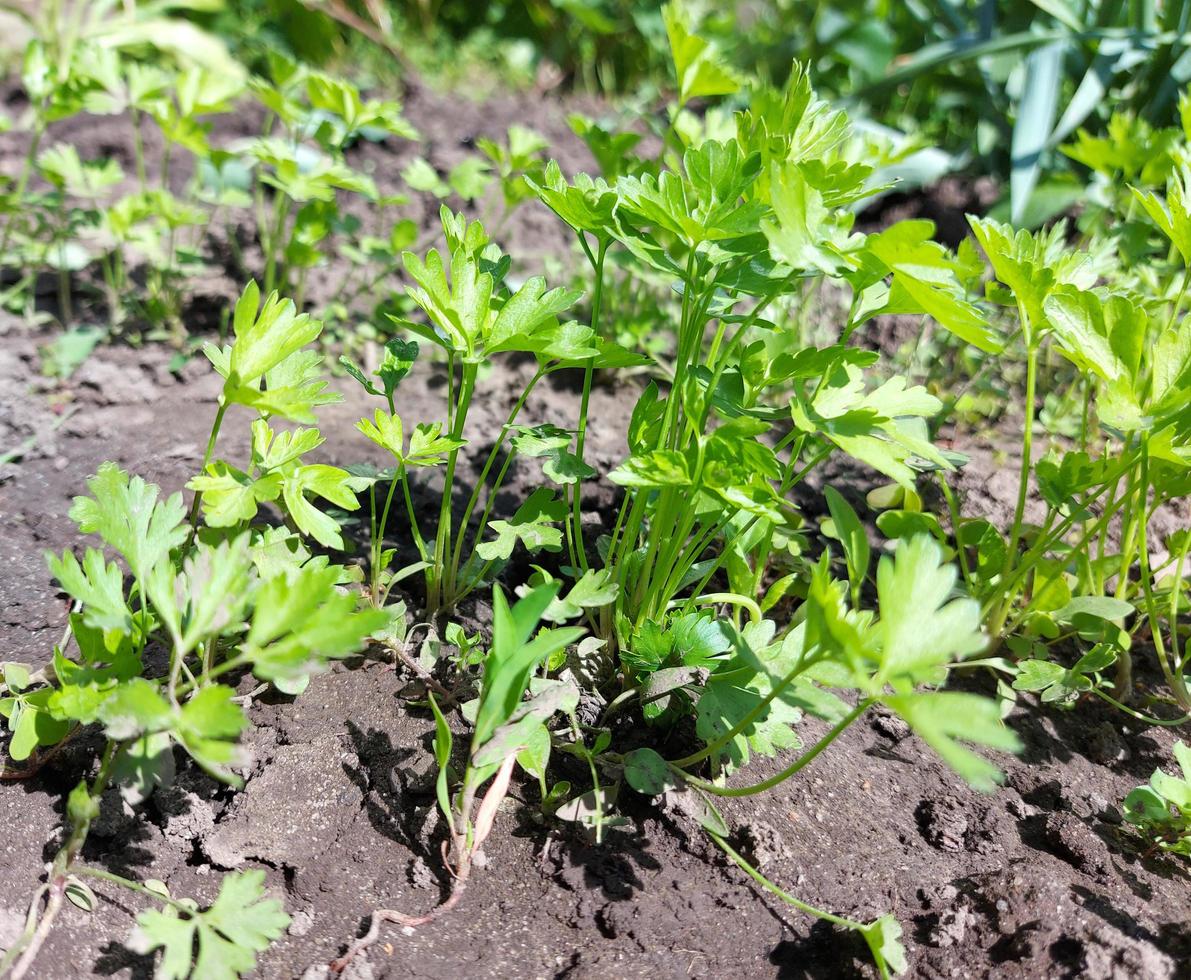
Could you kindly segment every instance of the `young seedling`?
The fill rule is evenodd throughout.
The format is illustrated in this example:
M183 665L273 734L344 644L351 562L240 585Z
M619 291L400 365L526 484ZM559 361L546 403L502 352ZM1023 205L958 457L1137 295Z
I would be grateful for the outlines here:
M663 383L645 387L628 429L629 458L609 476L626 491L611 537L594 544L620 597L600 618L598 633L620 651L632 651L646 629L660 629L710 603L728 603L755 617L763 611L755 598L774 558L799 531L800 521L788 495L835 451L843 451L911 490L918 471L951 469L956 461L930 444L924 424L943 408L938 398L897 378L870 387L864 373L876 356L847 345L850 335L879 313L912 310L933 315L950 331L990 350L996 345L978 310L964 299L956 262L930 240L931 226L913 221L868 238L850 233L852 218L847 208L871 193L872 168L851 162L846 119L816 99L804 74L796 65L782 91L765 90L735 121L735 137L690 145L658 175L621 175L613 185L580 174L569 183L554 164L547 167L537 193L574 231L593 268L592 320L597 332L610 255L631 271L659 278L680 294L674 357L665 366ZM837 342L825 348L790 348L779 319L807 282L834 280L853 297ZM676 71L684 90L702 91L703 48L683 34L675 52ZM571 493L568 551L573 569L586 571L590 561L575 493ZM575 455L581 460L593 372L588 367L577 421ZM703 594L719 572L728 571L731 591ZM767 609L795 582L783 573L778 590L764 596Z
M357 368L351 372L367 389L386 399L387 407L359 424L361 432L392 455L397 465L388 500L401 484L413 537L425 566L426 606L431 613L448 609L490 577L520 545L532 551L561 551L562 533L554 526L568 512L547 487L535 491L509 520L491 520L493 506L516 455L548 457L547 474L569 489L592 472L569 450L570 434L550 426L528 429L518 425L519 415L536 386L552 372L594 361L611 366L638 364L642 360L597 337L591 327L558 319L578 296L568 289L547 289L543 277L532 277L514 291L505 283L511 261L490 241L483 227L443 208L441 215L450 258L432 249L425 260L409 252L403 258L413 283L408 292L428 320L401 319L399 324L446 353L449 384L446 423L419 423L405 445L405 424L394 408L391 389L377 390ZM461 451L467 446L467 422L483 364L497 354L530 353L538 366L524 386L494 440L456 526L452 498ZM436 532L423 534L410 502L407 467L437 465L446 461ZM474 530L471 523L482 500L485 504ZM386 530L387 503L379 531ZM489 528L497 537L482 540ZM500 460L508 445L515 451Z
M716 797L745 797L772 789L806 768L868 710L880 704L897 714L952 768L976 789L991 792L1000 778L999 768L961 743L1014 752L1021 744L1001 721L997 702L978 695L940 690L950 669L986 646L975 600L955 597L956 569L943 563L941 548L927 536L900 541L893 556L882 557L877 570L877 611L848 607L848 584L832 579L826 557L815 567L809 587L804 620L779 638L773 622L759 619L728 635L729 644L699 663L707 675L698 694L696 732L705 744L701 750L671 761L647 746L605 760L620 764L627 785L648 796L679 792L691 800L687 807L730 858L767 889L803 911L862 934L883 977L906 968L896 921L888 915L866 924L833 915L793 898L773 884L728 845L729 829L711 801ZM747 765L754 754L773 756L780 750L803 748L794 728L806 713L830 724L828 731L775 774L748 786L727 786L725 776ZM693 670L649 687L649 696L673 699L699 690ZM705 764L711 766L711 778L696 774Z
M0 710L14 732L9 751L18 760L61 742L82 726L100 725L107 740L96 774L76 785L67 802L67 834L31 904L26 928L0 960L0 973L18 980L29 973L65 901L93 906L87 877L119 885L166 907L141 913L130 945L144 954L163 947L162 976L237 977L255 969L256 957L289 923L278 901L264 896L261 871L227 876L216 902L206 910L151 885L83 864L80 856L105 792L117 787L127 802L138 804L173 778L176 746L213 777L236 787L246 758L239 739L249 723L233 689L220 680L241 671L294 694L335 659L349 655L390 622L389 613L357 606L357 598L340 587L350 576L347 570L310 555L294 532L254 524L257 482L266 482L284 498L287 481L296 481L298 495L287 501L296 525L308 523L314 537L322 526L300 494L313 483L293 462L308 439L301 432L275 437L262 417L254 430L255 455L263 476L239 485L238 502L227 488L203 484L212 521L202 531L189 521L181 493L164 498L157 487L106 462L88 483L91 496L76 498L70 514L82 533L98 535L105 547L47 556L51 571L75 604L66 638L46 670L36 675L16 664L4 664ZM320 358L300 349L316 337L319 327L272 299L257 316L257 292L250 286L237 308L234 344L208 352L226 381L207 450L210 459L228 405L249 405L261 412L304 417L326 400L316 374ZM153 648L167 653L165 670L154 669ZM196 497L191 521L204 509Z
M367 935L352 943L345 955L330 964L332 972L341 973L358 954L376 942L383 921L410 928L428 924L453 908L463 898L475 860L493 827L498 808L508 792L513 769L524 753L549 754L550 736L545 723L558 712L573 712L579 696L578 688L566 681L546 680L533 684L534 674L542 664L580 638L584 630L573 627L537 629L541 618L557 595L558 583L537 587L510 607L499 587L493 590L493 643L484 661L478 700L464 708L474 721L461 777L457 781L451 767L454 736L432 693L429 698L435 721L434 755L439 770L436 785L437 802L447 824L448 842L443 851L451 878L450 896L440 905L422 916L385 909L374 910Z
M1155 770L1149 784L1133 790L1124 801L1124 818L1151 842L1151 852L1156 849L1191 857L1191 747L1179 740L1173 747L1174 756L1181 770L1181 775L1171 775L1160 769Z

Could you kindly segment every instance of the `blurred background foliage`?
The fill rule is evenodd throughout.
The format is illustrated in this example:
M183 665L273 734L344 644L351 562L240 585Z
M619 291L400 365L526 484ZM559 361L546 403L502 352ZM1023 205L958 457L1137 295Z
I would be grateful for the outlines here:
M869 120L946 151L958 169L997 176L1012 193L1012 218L1033 225L1078 201L1086 169L1060 148L1074 139L1148 140L1156 130L1179 124L1178 95L1191 77L1191 0L734 0L689 0L688 15L735 69L762 82L784 79L792 59L806 64L818 92L846 106L854 118ZM308 64L331 69L350 64L353 78L385 87L413 74L431 84L479 94L500 87L575 90L642 107L659 102L673 82L659 0L185 0L57 0L70 8L166 8L224 40L232 52L251 69L263 71L267 51L279 49ZM1126 136L1107 127L1114 112L1131 120ZM8 0L0 6L45 8L43 0Z

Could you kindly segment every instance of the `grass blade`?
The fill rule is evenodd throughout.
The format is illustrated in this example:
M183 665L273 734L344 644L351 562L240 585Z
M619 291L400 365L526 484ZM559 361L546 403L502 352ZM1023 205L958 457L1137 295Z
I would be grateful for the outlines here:
M1049 142L1057 108L1062 64L1067 48L1066 41L1055 41L1031 53L1026 62L1026 78L1013 129L1011 149L1012 169L1010 181L1012 223L1017 223L1024 212L1030 196L1037 183L1041 167L1041 157Z

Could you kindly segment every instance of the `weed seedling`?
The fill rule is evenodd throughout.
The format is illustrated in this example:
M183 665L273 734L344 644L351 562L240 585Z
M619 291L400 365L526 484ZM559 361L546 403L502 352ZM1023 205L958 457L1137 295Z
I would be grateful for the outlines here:
M438 768L436 791L438 805L446 821L449 840L444 852L451 878L450 896L431 912L415 916L384 908L373 911L368 934L352 943L346 954L331 964L332 972L342 972L356 956L376 941L383 921L411 928L428 924L454 907L464 895L475 860L492 829L500 805L507 794L514 766L528 753L535 757L549 754L550 736L545 724L557 713L573 712L580 692L572 683L533 677L541 665L583 635L582 629L571 627L537 629L539 622L558 592L558 583L537 587L510 607L499 587L493 593L494 618L491 648L484 660L478 699L465 707L474 724L460 779L452 768L453 734L432 693L429 698L435 721L434 755Z

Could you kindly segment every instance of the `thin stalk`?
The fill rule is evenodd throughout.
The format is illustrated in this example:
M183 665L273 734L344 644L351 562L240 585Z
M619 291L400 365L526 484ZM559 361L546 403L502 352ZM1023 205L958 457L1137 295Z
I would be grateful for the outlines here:
M17 215L22 212L22 205L38 152L46 128L45 115L47 100L43 99L37 110L30 143L22 163L22 168L14 192L14 198L16 205L7 218L4 229L3 236L0 240L0 258L6 257Z
M72 874L81 877L89 877L108 882L168 905L188 915L194 915L194 909L182 902L147 887L141 883L105 870L88 866L73 869Z
M528 398L538 383L546 374L545 369L539 368L524 389L514 405L505 421L477 479L462 516L459 533L451 560L451 573L452 577L457 573L460 563L469 525L491 469ZM508 467L509 458L505 463L489 493L488 500L491 501L498 491ZM484 524L482 522L476 533L482 536Z
M773 883L747 862L720 836L709 830L708 834L730 859L749 874L758 884L790 905L809 915L829 922L840 927L852 930L860 930L863 924L825 911L809 904L791 895Z
M844 732L855 720L875 702L875 698L866 698L861 701L820 739L813 747L803 754L784 770L761 782L748 786L731 788L719 786L713 783L693 777L686 776L687 781L706 792L722 797L741 797L754 795L775 787L794 775L812 762Z
M584 453L594 368L594 356L586 361L576 437L576 453L581 469L584 462ZM571 512L571 523L574 549L581 573L589 570L581 521L582 497L582 480L574 488ZM602 300L604 276L604 261L610 240L601 237L598 246L598 250L594 265L595 278L592 297L591 330L598 332Z
M456 448L450 452L445 473L436 538L433 569L435 578L431 596L431 608L437 609L454 601L454 584L450 578L448 563L452 519L451 494L454 482L454 475L460 450ZM465 359L463 366L457 404L452 416L451 438L455 440L461 439L476 381L478 365Z
M371 595L374 603L378 597L379 591L380 562L383 549L383 543L391 506L395 493L403 471L403 467L398 467L391 480L383 507L379 525L374 525L372 530L371 581ZM371 494L373 515L375 512L375 494Z
M219 401L217 412L210 432L201 467L200 473L205 472L211 460L228 405L221 395ZM189 517L189 522L191 526L191 544L197 531L198 521L202 498L202 491L196 491Z
M280 245L289 211L289 198L279 190L275 192L273 219L268 235L268 245L265 270L265 296L270 295L276 287L280 262Z
M46 888L49 897L35 929L22 945L21 940L9 950L0 962L0 972L12 964L11 980L22 980L27 976L63 905L71 867L81 850L90 831L91 819L85 818L72 825L69 835L50 866ZM123 749L123 743L108 741L96 776L88 792L91 800L96 801L101 797L110 780L114 764Z
M1144 514L1149 491L1149 466L1148 433L1142 439L1142 452L1140 497L1143 511L1140 532L1139 564L1147 614L1150 623L1153 645L1166 681L1180 706L1186 712L1191 713L1191 694L1188 690L1182 673L1173 670L1163 640L1157 601L1154 594L1148 547L1147 524ZM1171 626L1172 632L1177 631L1177 623L1172 619Z
M751 726L759 718L767 711L769 705L784 692L795 679L816 661L810 659L805 659L796 664L766 696L762 699L730 730L706 745L702 750L668 763L671 767L685 770L712 756Z
M1027 368L1025 398L1025 420L1022 441L1022 454L1018 492L1001 579L1007 578L1012 570L1018 544L1021 536L1032 466L1033 429L1036 409L1035 405L1038 364L1038 349L1027 326L1028 322L1025 312L1019 302L1019 309L1027 346Z
M1172 719L1163 719L1139 712L1109 695L1098 687L1093 687L1092 692L1099 697L1116 708L1136 719L1148 724L1169 727L1176 727L1184 725L1191 720L1191 711L1178 718Z
M694 601L696 605L713 605L719 603L724 603L746 609L749 613L751 621L755 624L761 622L763 615L759 606L754 600L749 597L729 592L722 592L718 593L710 593L697 596Z
M1186 660L1180 650L1180 642L1178 630L1178 621L1179 607L1183 589L1188 555L1191 550L1191 535L1185 535L1183 545L1178 554L1175 563L1174 573L1175 577L1171 587L1171 598L1169 615L1171 635L1172 659L1175 671L1181 676L1184 671Z
M143 136L141 129L140 111L133 105L130 109L130 118L133 136L135 167L139 190L143 193L147 190L147 180Z
M952 526L952 532L956 542L956 549L962 576L969 590L974 590L974 585L966 549L961 540L961 516L958 502L950 486L945 473L940 473L938 481L947 505Z
M1085 510L1111 487L1113 492L1103 514L1084 535L1079 546L1097 534L1105 531L1118 510L1128 498L1128 491L1120 498L1115 497L1121 476L1134 466L1134 460L1130 457L1123 462L1115 475L1108 478L1097 488L1082 499L1072 510L1073 515ZM1006 585L1006 589L1017 588L1032 569L1035 562L1060 540L1076 522L1075 516L1068 516L1048 535L1040 538L1022 558L1013 576ZM990 598L984 610L986 616L990 614L999 600Z

